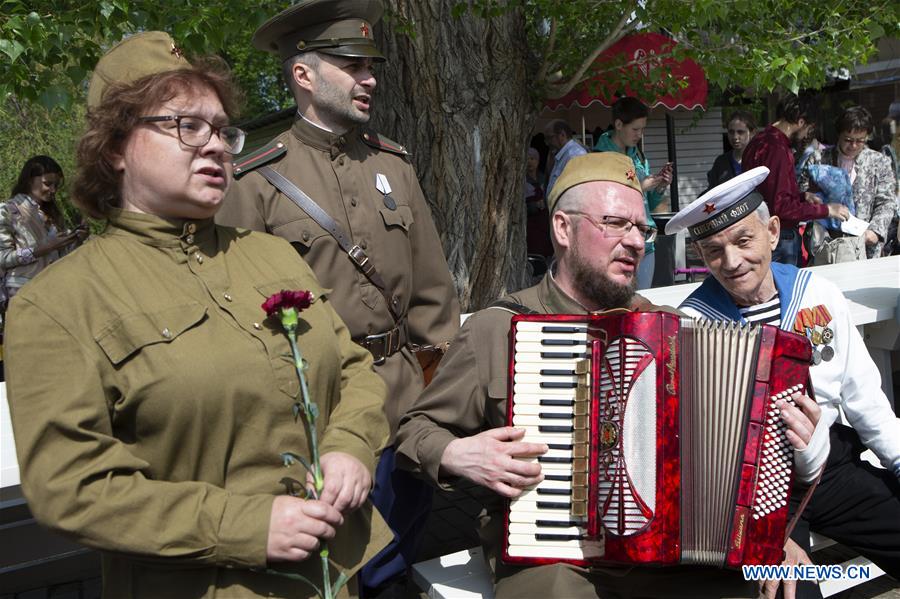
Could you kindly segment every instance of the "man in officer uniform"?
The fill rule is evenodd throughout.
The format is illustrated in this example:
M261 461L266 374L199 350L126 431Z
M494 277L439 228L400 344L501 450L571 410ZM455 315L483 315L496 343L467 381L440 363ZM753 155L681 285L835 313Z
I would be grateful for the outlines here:
M373 353L377 370L389 387L385 408L393 434L399 419L423 389L423 375L412 349L416 346L444 348L459 327L459 305L439 238L406 149L365 127L375 86L374 65L385 60L374 44L372 28L384 12L380 0L304 0L264 23L252 37L255 48L279 55L298 108L293 126L260 149L235 161L235 182L217 219L220 223L269 232L289 240L310 265L324 286L333 289L332 302L355 340ZM402 574L415 556L415 542L430 505L430 489L402 472L393 473L393 448L386 449L379 464L372 500L400 538L363 571L363 585L371 589ZM299 207L294 188L321 208Z

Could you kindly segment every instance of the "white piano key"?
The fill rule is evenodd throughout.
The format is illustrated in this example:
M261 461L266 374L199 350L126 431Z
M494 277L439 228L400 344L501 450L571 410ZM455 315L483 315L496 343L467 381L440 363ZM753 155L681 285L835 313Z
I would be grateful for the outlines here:
M550 557L558 559L562 559L579 560L600 557L604 556L604 547L602 542L586 541L579 547L556 547L552 548L552 555L548 555L548 549L540 545L510 545L508 549L508 554L512 557L524 557L545 558Z
M544 375L537 373L516 373L514 376L514 384L533 383L540 385L542 383L562 383L577 384L577 376L573 375L566 376L550 375Z
M578 321L564 322L556 321L552 322L544 321L520 321L515 324L516 331L542 331L546 328L557 328L561 327L572 328L580 328L587 329L587 320L582 320Z
M587 526L587 518L573 516L570 512L561 510L532 510L526 509L527 505L524 502L518 506L513 503L509 512L509 518L510 522L515 522L532 523L538 520L553 520L563 522L572 521L577 523L581 526Z
M523 356L517 356L514 367L514 372L519 373L539 373L544 370L575 370L577 363L582 359L551 359L541 358L538 354L529 359L522 360Z
M520 534L509 534L509 546L518 545L526 546L530 545L534 546L539 544L541 547L554 548L579 548L585 541L585 539L559 540L537 540L534 535Z
M529 535L534 535L539 533L554 534L558 534L579 535L583 536L587 534L586 528L582 527L563 527L541 526L531 523L510 523L509 528L510 535L516 535L520 534Z
M536 501L528 500L516 499L511 505L510 513L516 513L520 514L527 513L529 514L534 513L546 514L548 518L555 514L561 517L572 518L571 508L553 507L542 507L538 508ZM557 502L561 504L566 502Z
M541 413L565 414L572 415L574 410L572 406L552 406L536 404L522 403L517 401L514 403L513 410L514 414L526 414L537 415Z
M545 339L560 339L577 341L584 345L588 343L588 335L585 333L556 333L552 332L548 333L536 331L529 331L517 330L515 336L516 342L539 342Z
M537 395L541 395L548 398L558 398L563 397L574 398L576 389L572 388L555 389L551 388L542 388L536 383L523 383L514 385L514 396L517 397L521 393Z

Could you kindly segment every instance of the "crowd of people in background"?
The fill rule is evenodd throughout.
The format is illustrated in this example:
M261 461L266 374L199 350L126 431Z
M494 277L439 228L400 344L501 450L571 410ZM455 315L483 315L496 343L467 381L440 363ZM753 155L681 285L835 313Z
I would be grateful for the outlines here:
M900 209L900 161L900 102L892 103L888 116L878 125L869 111L861 106L848 106L834 120L832 140L822 133L825 123L820 114L819 102L813 95L788 96L776 107L776 120L760 129L753 113L745 109L731 110L723 122L727 148L715 158L707 173L707 191L756 166L766 165L771 172L760 188L772 214L778 216L782 224L775 260L805 266L891 255L900 249L897 226ZM672 182L672 166L669 162L654 174L641 147L650 109L634 97L621 97L611 106L611 123L605 130L597 126L592 134L593 151L614 151L627 154L634 161L635 173L643 186L648 223L655 224L652 216ZM536 192L549 193L555 177L546 178L547 187L542 187L538 169L541 157L536 148L531 146L526 191L529 218L528 251L549 260L544 224L538 229L535 221L548 218L532 210ZM587 151L564 120L552 120L543 131L550 151L545 160L551 173L560 172L566 161ZM650 243L638 273L638 289L651 288L654 276L654 245Z

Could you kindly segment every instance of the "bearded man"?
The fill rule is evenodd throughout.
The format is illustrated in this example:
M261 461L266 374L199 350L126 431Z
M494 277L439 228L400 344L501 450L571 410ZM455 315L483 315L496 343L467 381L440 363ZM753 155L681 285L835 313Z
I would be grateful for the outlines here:
M557 260L540 284L514 294L469 317L454 340L431 383L400 422L396 463L444 488L451 488L461 476L495 492L485 502L481 537L495 577L495 598L518 597L683 596L687 588L691 597L757 596L756 583L746 583L734 572L699 566L664 568L615 568L580 568L564 562L527 568L504 565L498 559L506 499L515 497L544 480L540 464L527 460L542 455L549 450L547 444L522 441L526 431L507 426L508 335L512 316L517 313L580 314L617 308L654 309L646 300L635 295L636 273L646 243L653 241L657 231L647 224L642 191L630 158L620 153L606 152L574 157L566 166L547 200L551 215L551 235ZM810 431L815 427L800 410L793 409L794 422ZM803 433L804 445L811 436Z

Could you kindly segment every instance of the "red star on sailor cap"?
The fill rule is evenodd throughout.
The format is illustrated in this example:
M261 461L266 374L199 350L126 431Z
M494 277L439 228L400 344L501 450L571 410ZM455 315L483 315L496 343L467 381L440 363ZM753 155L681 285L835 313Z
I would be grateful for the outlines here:
M627 170L625 174L627 179L632 181L636 179L636 175L634 170Z
M704 207L703 210L705 213L710 214L715 211L716 207L714 203L710 202L706 202Z
M173 43L169 52L178 58L183 58L183 51Z
M366 23L362 23L360 27L360 30L364 37L368 38L369 34L369 28L367 24Z

